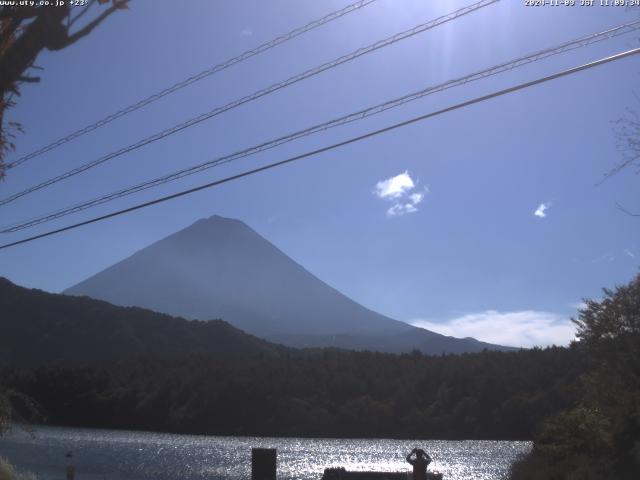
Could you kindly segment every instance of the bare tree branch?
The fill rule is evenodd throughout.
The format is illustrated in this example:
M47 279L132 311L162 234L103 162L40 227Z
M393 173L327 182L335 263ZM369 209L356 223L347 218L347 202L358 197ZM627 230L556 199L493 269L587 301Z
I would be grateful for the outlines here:
M635 217L640 217L640 213L633 213L628 210L619 203L617 201L616 204L617 208L627 215Z
M86 6L72 18L69 2L56 6L49 5L29 6L0 6L0 179L4 176L5 168L3 162L6 153L14 149L14 131L21 131L20 125L3 124L4 113L15 104L12 98L20 95L19 86L23 83L35 83L40 81L39 77L27 74L28 70L35 67L34 62L43 49L61 50L88 35L100 24L116 10L127 9L130 0L89 0ZM102 4L112 4L75 33L69 31L84 16L95 3Z
M47 46L51 50L57 50L69 46L90 33L109 16L116 11L125 8L129 0L120 0L118 1L114 1L112 6L106 10L83 28L71 35L68 35L65 41L61 42L60 46Z
M25 76L21 76L18 80L21 82L28 83L39 83L41 79L40 77Z
M636 173L640 173L640 117L637 111L627 108L625 116L614 122L614 129L617 140L617 150L621 153L622 159L619 163L608 172L604 176L595 186L599 186L612 177L624 170L632 166L638 167Z
M73 26L80 18L86 14L95 3L95 0L90 0L88 4L82 9L80 13L73 18L71 20L69 23L69 27Z
M18 19L21 21L31 18L36 17L39 13L39 7L25 6L16 7L4 6L0 11L0 19Z

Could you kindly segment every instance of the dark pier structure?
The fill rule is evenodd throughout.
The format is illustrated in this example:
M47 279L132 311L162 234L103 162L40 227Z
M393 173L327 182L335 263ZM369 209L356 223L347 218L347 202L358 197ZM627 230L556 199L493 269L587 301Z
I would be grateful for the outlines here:
M326 468L321 480L413 480L413 474L410 472L390 472L368 471L348 471L344 468ZM276 480L277 476L277 453L276 449L270 448L252 448L252 471L251 480ZM442 473L432 472L426 472L426 480L443 480Z
M322 480L413 480L413 474L409 472L389 472L367 471L348 471L343 468L326 468L322 477ZM442 480L444 476L440 473L432 472L427 472L426 480Z

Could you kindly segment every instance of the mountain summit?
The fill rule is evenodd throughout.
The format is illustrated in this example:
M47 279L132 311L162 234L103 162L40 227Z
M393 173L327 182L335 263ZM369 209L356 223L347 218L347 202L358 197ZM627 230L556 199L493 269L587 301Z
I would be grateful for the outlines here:
M296 347L313 346L327 346L397 352L418 349L426 353L463 352L502 348L470 339L456 339L411 326L376 313L355 302L314 276L243 222L215 215L202 220L139 251L131 256L65 291L68 295L84 295L122 306L136 306L190 319L208 320L221 318L254 335Z

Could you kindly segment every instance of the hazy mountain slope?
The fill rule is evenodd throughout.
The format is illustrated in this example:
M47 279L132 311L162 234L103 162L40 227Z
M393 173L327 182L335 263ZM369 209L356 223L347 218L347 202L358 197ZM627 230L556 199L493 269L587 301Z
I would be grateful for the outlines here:
M215 216L205 220L200 220L189 227L153 244L64 292L68 294L90 296L122 305L134 305L194 319L224 318L239 327L258 335L267 335L276 333L311 334L360 333L364 330L373 333L403 332L411 329L409 325L386 318L359 305L315 277L242 222Z
M261 355L269 356L282 354L291 350L247 334L220 320L194 322L134 307L121 307L90 298L51 294L38 290L20 287L0 277L0 363L25 365L67 363L87 363L141 356L179 356L191 354L206 354L224 358Z
M131 256L65 291L72 295L86 295L120 305L134 305L191 319L221 318L255 335L294 346L335 346L386 351L407 351L417 348L429 353L476 351L492 346L471 340L457 340L419 329L376 313L353 301L314 276L241 221L215 216L202 220L139 251ZM342 338L338 345L328 340L335 336Z

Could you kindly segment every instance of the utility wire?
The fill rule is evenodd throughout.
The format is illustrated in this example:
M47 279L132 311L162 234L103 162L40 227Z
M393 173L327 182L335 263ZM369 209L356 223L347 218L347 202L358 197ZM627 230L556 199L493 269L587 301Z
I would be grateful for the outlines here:
M241 54L200 72L122 109L63 137L49 144L19 158L7 164L7 168L14 168L29 160L52 150L77 138L102 127L117 119L144 107L168 95L237 64L269 50L312 30L371 4L378 0L361 0L331 13L323 17L275 38Z
M444 90L489 77L559 54L638 30L640 26L640 20L631 22L583 37L502 63L483 70L408 94L403 96L299 131L202 163L129 187L74 205L0 228L0 233L11 233L66 216L120 198L225 164L239 159L253 155L310 135L366 118Z
M5 198L0 201L0 206L5 205L19 198L76 175L122 155L174 134L239 106L253 101L296 83L348 62L352 61L362 56L431 29L498 2L499 0L482 0L473 4L389 37L328 62L258 91L169 128L121 149L108 154Z
M114 217L213 187L257 173L268 170L290 163L351 144L437 116L483 102L537 85L628 57L640 53L640 48L635 48L576 67L543 77L479 97L439 110L403 121L389 126L324 147L260 167L189 189L185 190L91 219L0 246L0 250L25 243Z

